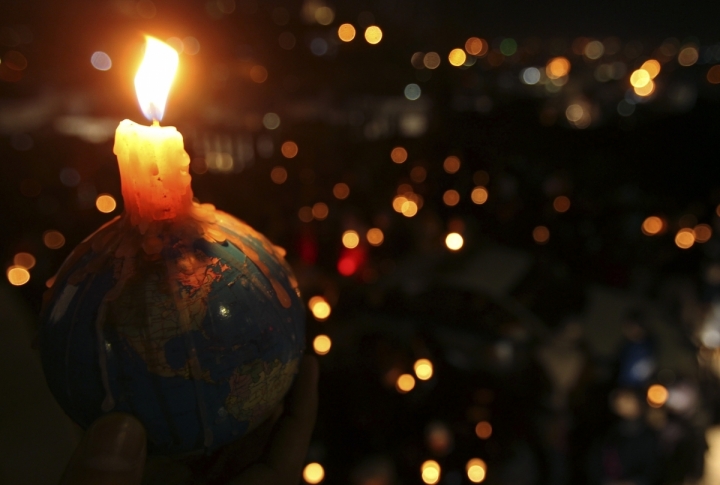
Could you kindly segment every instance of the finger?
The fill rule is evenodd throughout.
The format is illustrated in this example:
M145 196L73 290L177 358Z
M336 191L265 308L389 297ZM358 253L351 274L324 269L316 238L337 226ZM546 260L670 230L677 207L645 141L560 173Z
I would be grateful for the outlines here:
M141 484L146 455L146 433L141 423L135 418L127 414L113 413L102 417L92 424L72 457L61 481L61 485L137 485Z
M291 391L287 408L287 414L279 420L267 454L264 462L253 466L244 472L234 483L241 484L264 484L271 483L281 485L298 483L306 456L316 419L318 399L317 390L319 370L317 360L311 356L305 356L302 361L296 381Z

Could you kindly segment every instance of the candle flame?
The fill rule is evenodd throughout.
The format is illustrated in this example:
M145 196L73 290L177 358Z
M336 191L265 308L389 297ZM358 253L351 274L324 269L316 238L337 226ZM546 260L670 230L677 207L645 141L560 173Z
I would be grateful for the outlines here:
M178 54L172 47L150 36L146 36L146 46L145 55L141 63L135 78L135 84L138 101L145 117L149 120L156 122L162 120L169 91L175 75L179 61Z

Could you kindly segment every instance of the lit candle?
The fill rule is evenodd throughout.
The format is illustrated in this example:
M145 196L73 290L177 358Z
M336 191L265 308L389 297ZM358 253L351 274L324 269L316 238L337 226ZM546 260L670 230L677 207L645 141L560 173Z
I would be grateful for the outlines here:
M151 37L147 37L146 53L135 78L136 91L141 108L146 117L153 122L152 126L143 126L128 120L122 120L116 131L114 151L118 159L125 210L131 224L138 227L143 235L154 221L168 221L189 214L193 209L191 178L188 172L190 159L184 149L182 135L173 127L162 127L158 124L163 115L166 101L178 64L178 53L165 43Z

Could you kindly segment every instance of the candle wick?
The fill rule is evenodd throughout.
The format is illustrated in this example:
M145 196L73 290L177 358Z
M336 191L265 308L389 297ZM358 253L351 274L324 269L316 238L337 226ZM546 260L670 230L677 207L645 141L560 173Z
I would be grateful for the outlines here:
M159 123L159 121L157 119L153 119L152 124L152 126L160 126Z

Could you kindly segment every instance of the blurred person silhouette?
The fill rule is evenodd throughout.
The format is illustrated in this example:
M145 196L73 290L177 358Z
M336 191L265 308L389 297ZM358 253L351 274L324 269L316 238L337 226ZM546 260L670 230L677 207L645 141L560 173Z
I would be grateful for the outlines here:
M607 432L601 440L597 441L590 451L587 461L587 483L594 485L659 485L662 468L658 451L658 442L656 433L643 421L644 405L636 389L620 388L613 391L610 396L610 407L619 419Z
M158 457L147 458L146 433L141 423L131 415L118 413L107 414L91 425L72 457L60 482L61 485L129 485L152 484L177 485L194 484L233 485L293 485L299 482L315 422L317 410L318 362L313 356L306 356L301 363L299 372L288 397L285 413L281 404L273 416L244 438L208 456L174 459Z

